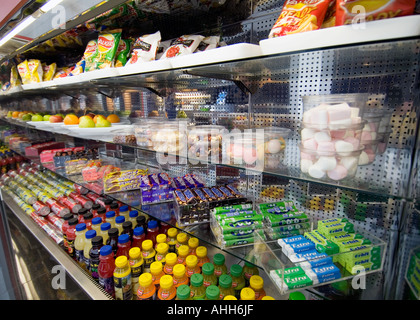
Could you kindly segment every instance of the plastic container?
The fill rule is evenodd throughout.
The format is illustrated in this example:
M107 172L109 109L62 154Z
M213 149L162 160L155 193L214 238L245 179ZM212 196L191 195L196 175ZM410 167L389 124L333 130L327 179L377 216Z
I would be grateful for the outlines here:
M182 285L189 285L189 278L186 273L186 269L185 265L181 264L176 264L173 269L173 280L176 287L178 287Z
M184 131L182 127L177 123L167 122L158 129L154 131L154 136L152 137L153 145L153 149L158 152L173 154L179 154L184 151L187 147L186 126Z
M205 300L220 300L220 291L218 287L214 285L212 285L206 288L206 293Z
M264 149L266 154L272 154L270 155L282 153L286 147L286 138L290 135L291 131L290 129L278 127L264 127Z
M368 165L374 162L375 158L378 153L378 150L379 140L377 139L373 140L367 141L361 141L361 143L364 147L359 157L358 164L359 166Z
M123 230L123 226L122 225L125 221L125 217L123 216L119 216L115 218L115 228L117 228L119 232L119 234L120 236Z
M137 300L155 300L157 291L156 287L153 283L153 278L151 274L147 272L148 273L142 273L139 278L139 286L137 292Z
M156 236L160 233L159 230L158 221L154 220L149 220L147 226L146 239L148 239L152 241L153 245L155 245L156 241Z
M201 273L201 269L198 265L198 259L196 255L191 255L191 254L187 256L185 260L186 268L186 273L189 278L195 273Z
M113 274L115 267L115 262L114 255L112 251L112 247L108 245L104 245L100 250L100 260L98 268L99 284L108 294L115 298L114 281Z
M176 235L177 242L175 246L176 252L179 255L178 250L181 245L188 245L188 235L186 233L182 232L181 232Z
M206 288L204 285L204 277L202 274L196 273L191 276L190 281L190 297L194 300L201 300L205 298Z
M128 234L129 236L129 240L131 244L133 237L132 221L124 221L122 225L123 229L121 234Z
M232 295L230 296L235 296L235 291L233 287L232 286L232 278L231 276L227 274L224 274L219 277L219 281L218 285L220 292L220 299L224 299L227 296ZM237 300L236 296L235 299Z
M164 270L165 274L168 274L172 275L173 273L173 268L177 262L177 257L176 253L172 252L171 252L167 254L165 258L166 260L164 267Z
M86 238L85 245L83 251L84 262L87 270L88 270L89 273L91 273L90 266L90 257L89 253L91 248L92 248L92 240L95 236L96 238L96 231L94 230L90 230L86 232L85 237Z
M100 217L96 217L92 219L91 229L96 231L97 235L100 235L102 220Z
M108 231L108 238L106 242L106 244L111 246L114 253L114 257L116 257L118 248L118 229L116 228L110 228Z
M198 266L201 267L206 263L210 262L210 260L207 255L207 248L204 246L198 246L195 252L198 259Z
M153 141L155 136L160 129L164 127L164 123L166 122L166 118L156 118L146 119L142 118L137 120L133 127L137 145L143 147L153 147Z
M207 287L211 285L217 285L218 283L218 279L214 273L214 266L212 263L208 262L202 265L202 274L204 278L204 286Z
M153 247L153 242L149 239L147 239L142 242L142 253L144 261L144 272L150 272L150 266L155 260L156 251L155 250Z
M255 300L261 300L266 294L265 290L264 289L264 281L262 277L258 275L252 275L249 281L249 287L254 290L255 296Z
M380 131L378 134L378 139L377 154L382 154L386 151L388 144L389 138L392 133L392 131L388 131L381 133Z
M162 243L159 243L156 248L156 251L155 260L160 262L164 265L166 262L166 256L168 253L169 245L165 242Z
M164 275L160 280L160 287L158 291L157 298L159 300L175 300L176 296L176 288L174 285L173 281L173 277L169 275Z
M123 205L119 207L119 216L123 216L125 217L125 221L128 221L129 219L129 206L127 205ZM132 222L133 224L136 222Z
M224 126L214 125L201 125L193 127L188 133L188 157L194 159L201 159L210 160L211 157L214 157L219 161L222 155L222 139L224 132L228 130Z
M169 252L176 253L176 249L177 239L178 230L175 228L169 228L167 232L167 241L169 248Z
M137 247L142 248L142 243L145 239L146 236L144 232L143 227L138 227L133 230L133 236L132 247Z
M134 127L125 127L127 128L111 130L111 134L113 143L119 144L123 144L135 146L137 144L136 142L136 138L135 131Z
M110 211L106 212L106 222L110 223L111 224L111 228L115 228L116 224L116 220L115 222L116 216L115 211Z
M189 251L189 255L196 255L196 250L199 245L199 241L198 238L194 237L191 237L188 241Z
M114 277L114 282L115 296L116 300L132 300L132 290L131 273L131 269L129 265L127 257L123 255L116 258L115 263L115 270L113 275Z
M256 296L254 290L250 288L246 287L247 288L243 288L240 293L240 300L256 300Z
M96 234L101 235L104 241L104 244L107 244L109 236L108 231L109 230L111 229L111 224L105 222L100 225L100 232Z
M166 274L163 271L163 266L161 262L157 261L154 261L150 266L150 273L151 273L153 278L153 282L157 289L159 288L160 282L161 277Z
M177 290L176 299L174 300L192 300L191 297L191 290L189 286L187 285L182 285L178 287L177 286Z
M117 253L116 257L123 255L127 257L128 260L129 258L129 251L131 247L130 239L128 234L123 234L118 237L118 246Z
M129 211L129 212L127 221L131 221L133 226L133 227L137 226L137 222L136 220L139 215L138 211L136 210L133 210Z
M323 181L341 181L345 179L350 179L354 177L357 171L358 161L363 149L360 149L356 151L346 152L329 152L323 151L323 152L306 149L300 146L300 166L301 172L311 178Z
M259 275L259 270L257 266L247 261L246 260L243 269L243 273L245 280L245 285L248 286L250 285L250 278L254 275Z
M140 276L143 272L144 261L139 247L134 247L129 250L129 263L131 270L132 285L133 295L134 298L137 299L137 293L139 285L139 278Z
M232 278L232 286L235 292L235 297L240 298L240 294L241 290L245 287L245 279L243 275L243 269L240 265L236 264L233 264L230 269L230 274Z
M91 277L98 282L99 282L98 266L99 266L100 260L100 250L102 246L103 248L103 240L101 236L95 236L92 240L92 246L89 251L89 258L90 256L89 265L89 270L91 274Z
M263 170L264 166L265 152L264 143L265 137L263 133L259 133L253 132L252 134L244 133L230 135L231 138L223 141L223 159L226 164L243 166L248 168L259 169Z
M178 252L177 263L185 265L186 263L186 259L189 254L190 248L189 249L188 245L183 245L178 248Z
M222 274L226 274L228 273L227 268L225 264L225 257L224 255L220 253L216 253L213 257L214 271L214 273L218 279Z
M363 118L366 122L365 126L363 128L361 139L362 140L366 141L367 140L375 140L378 138L377 136L379 132L380 123L381 123L383 116L383 112L379 111L375 112L370 112L363 114Z
M161 243L165 243L167 242L167 238L166 234L162 233L161 233L156 236L155 250L157 248L157 244L158 245Z

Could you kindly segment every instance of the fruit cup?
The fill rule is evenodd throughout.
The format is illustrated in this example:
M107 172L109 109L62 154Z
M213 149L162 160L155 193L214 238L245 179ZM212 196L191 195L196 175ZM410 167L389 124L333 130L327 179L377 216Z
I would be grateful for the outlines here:
M345 179L350 179L354 177L357 171L358 161L363 148L359 148L358 150L346 152L324 151L319 151L306 149L300 144L300 168L302 173L312 178L323 181L341 181Z

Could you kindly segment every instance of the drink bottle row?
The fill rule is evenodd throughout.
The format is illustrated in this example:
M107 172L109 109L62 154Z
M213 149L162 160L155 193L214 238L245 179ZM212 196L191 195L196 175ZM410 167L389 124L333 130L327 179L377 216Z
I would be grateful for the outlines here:
M125 205L117 206L112 210L112 203L107 208L94 204L91 209L81 208L77 214L71 213L65 215L62 229L65 249L78 263L109 295L118 300L205 300L240 299L245 300L274 299L266 295L264 288L264 282L256 266L248 262L243 265L233 264L228 268L225 263L225 256L217 252L210 261L206 246L200 245L199 239L159 221L149 218Z

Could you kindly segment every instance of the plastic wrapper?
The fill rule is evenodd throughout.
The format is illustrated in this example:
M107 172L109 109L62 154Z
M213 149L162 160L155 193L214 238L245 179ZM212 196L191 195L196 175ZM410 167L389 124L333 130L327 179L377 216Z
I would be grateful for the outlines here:
M269 34L269 38L272 38L292 34L316 30L320 28L324 20L330 1L331 0L322 0L318 1L308 0L287 0L284 5L281 14L272 28Z
M97 40L93 40L89 41L84 52L83 58L85 61L85 72L90 71L94 69L94 58L96 54L97 48Z
M171 58L181 55L189 54L194 53L197 48L204 37L200 35L183 35L172 42L171 46L166 50L160 59L164 59Z
M218 47L220 39L220 36L208 36L210 37L205 37L200 43L195 52L200 52L212 49Z
M116 56L115 67L123 67L127 63L131 50L132 40L130 39L121 39L118 47Z
M53 63L49 65L43 63L42 65L43 71L43 81L49 81L53 79L57 69L57 64L55 63Z
M104 69L114 67L115 58L121 37L121 29L116 29L114 30L100 33L98 37L98 44L94 60L95 69Z
M364 14L364 20L369 21L378 20L413 14L416 4L416 0L378 0L374 1L370 0L337 0L336 15L336 26L351 24L358 21L361 14Z
M73 76L78 75L84 72L86 63L87 62L83 59L77 63L74 68L69 74L69 76Z
M145 62L152 61L156 59L156 55L161 38L160 30L152 34L144 35L138 38L133 45L133 49L131 55L131 57L127 64L134 64L140 62Z
M17 86L22 84L20 77L19 79L19 74L17 68L14 66L12 66L10 76L10 87L13 88Z

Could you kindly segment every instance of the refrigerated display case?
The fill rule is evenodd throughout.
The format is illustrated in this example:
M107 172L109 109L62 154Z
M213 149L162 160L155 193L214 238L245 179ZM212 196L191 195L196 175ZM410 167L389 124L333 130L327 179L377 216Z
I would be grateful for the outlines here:
M409 288L405 280L405 272L411 250L419 245L417 219L418 112L419 102L418 72L420 18L415 15L365 23L366 29L340 26L267 40L271 28L281 12L284 1L211 1L212 5L180 6L164 1L151 7L149 3L137 1L139 12L131 31L137 35L160 30L165 40L188 34L220 35L226 46L169 60L158 60L131 68L113 68L18 87L1 93L0 100L4 125L33 140L64 142L66 147L98 148L100 158L104 163L117 166L122 169L148 169L152 172L166 172L171 178L194 173L209 186L233 183L253 204L289 200L315 221L332 218L347 218L360 230L378 240L383 250L381 269L367 276L367 289L353 290L350 279L302 289L308 298L339 299L404 299ZM303 113L302 96L339 94L364 95L366 101L363 107L372 111L380 111L389 116L385 147L366 165L359 165L351 179L322 179L306 174L301 164L302 156L300 147ZM172 144L168 145L168 123L174 123L181 111L187 116L186 120L176 122L187 134L195 128L223 126L230 134L234 130L277 128L288 129L272 144L280 149L265 149L266 135L254 145L262 145L263 164L247 157L248 152L240 152L238 157L223 142L214 149L197 143L200 153L188 154L189 140L185 137L185 147L179 144L181 132L171 132ZM170 200L159 203L144 203L138 191L108 193L112 198L137 208L156 219L185 230L198 238L214 252L223 252L230 261L252 262L259 243L229 246L213 233L210 221L180 220L180 209ZM55 126L23 121L7 116L7 111L41 110L51 114L73 112L80 115L89 113L118 114L122 120L116 140L110 130L84 130L77 127ZM82 24L80 36L83 45L75 46L70 52L56 51L55 57L82 54L87 41L97 37L97 30L88 28L85 22L108 9L120 5L123 1L109 1L88 11L79 9L80 16L72 13L65 30L52 29L2 59L11 59L16 53L44 60L41 43ZM56 261L70 270L71 281L78 288L65 294L72 299L105 298L100 289L91 285L65 254L49 239L46 244L36 236L32 243L50 247L42 256ZM9 240L14 238L10 225L23 234L43 233L5 194L3 200L4 246L8 254L16 255L16 250ZM38 158L30 158L31 162L98 193L102 192L84 181L81 174L72 175L41 163ZM286 294L266 272L271 269L261 260L258 266L265 276L267 288L277 298L288 298ZM158 121L165 131L164 139L150 139L157 124L146 123L157 115L161 116ZM157 145L128 143L124 137L134 135L137 141L152 141ZM278 260L284 259L276 247L268 251ZM274 247L276 239L266 237L262 240ZM211 157L213 150L221 150L220 158ZM8 265L9 274L16 271L16 265ZM175 150L167 148L174 145L180 148Z

